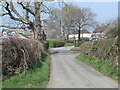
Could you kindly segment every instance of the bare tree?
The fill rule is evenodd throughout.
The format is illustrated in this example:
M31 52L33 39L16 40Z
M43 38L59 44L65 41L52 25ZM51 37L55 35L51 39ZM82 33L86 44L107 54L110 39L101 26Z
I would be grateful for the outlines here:
M64 26L64 29L66 33L67 37L67 42L69 39L69 34L72 28L74 28L75 19L74 21L73 17L74 19L74 11L76 10L76 6L71 5L69 4L65 4L65 5L62 9L62 22Z
M78 41L80 41L80 35L82 28L89 27L90 26L94 26L95 24L94 18L96 15L89 10L91 9L85 8L80 8L73 5L65 5L67 6L63 7L62 12L63 10L63 21L65 22L63 22L66 27L68 31L68 35L69 35L69 31L74 28L75 30L77 27L78 31Z
M75 16L74 14L75 21L75 25L78 29L78 41L82 40L80 38L81 30L84 28L89 27L93 27L95 24L94 18L96 15L89 10L91 9L85 8L78 8L80 9L76 9L75 13L74 11Z
M62 11L63 10L61 10L63 6L65 3L62 1L56 3L59 5L59 8L52 8L51 13L50 12L48 21L50 23L47 23L48 29L49 31L51 28L51 31L56 32L57 35L55 36L59 37L59 39L63 40L63 23L62 18L63 20Z
M14 29L18 29L16 28L21 29L28 28L33 30L34 34L34 38L38 40L42 39L41 38L41 26L42 28L41 23L41 12L43 12L47 13L46 11L42 10L41 11L41 6L42 6L48 9L48 7L44 5L43 4L43 0L34 0L34 2L31 1L33 0L28 0L27 2L23 2L20 0L16 1L18 2L13 2L13 0L8 1L6 0L2 0L0 3L2 6L3 8L1 17L2 15L2 17L7 16L9 16L9 18L20 23L25 24L22 26L15 27L11 25L12 26L8 25L0 25L0 27L4 27ZM26 13L24 18L21 13L23 11L27 12ZM15 6L18 5L20 8L21 6L21 10L17 8L19 7Z

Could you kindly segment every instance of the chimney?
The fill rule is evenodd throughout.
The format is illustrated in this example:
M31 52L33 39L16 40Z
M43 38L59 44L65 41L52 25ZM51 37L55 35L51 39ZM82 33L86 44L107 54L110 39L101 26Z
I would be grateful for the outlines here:
M97 23L96 28L98 28L98 24Z
M107 27L110 27L110 24L107 24Z
M104 24L101 24L101 27L104 27Z
M110 24L107 24L106 27L105 32L107 33L110 29Z

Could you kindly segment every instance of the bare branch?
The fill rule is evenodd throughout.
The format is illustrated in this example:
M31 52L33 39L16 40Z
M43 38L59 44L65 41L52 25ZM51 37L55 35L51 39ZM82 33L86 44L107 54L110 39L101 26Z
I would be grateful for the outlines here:
M8 13L2 13L4 14L0 14L0 16L4 16L10 14Z
M31 28L28 26L16 27L8 26L4 25L0 25L0 27L3 27L11 29L20 29Z
M22 6L22 8L28 11L34 16L35 16L35 13L27 7L22 4L22 2L16 2Z
M49 11L41 10L41 12L47 13L51 13Z
M28 22L29 19L29 11L26 10L26 17L25 17ZM27 3L26 7L29 7L30 2L25 2Z
M45 5L43 3L41 3L43 7L44 6L48 11L41 10L41 12L45 12L45 13L52 13L51 10ZM48 12L49 11L49 12Z
M19 18L14 17L9 8L10 4L8 2L4 2L7 4L5 8L7 10L8 14L10 17L12 19L16 21L18 21L22 22L26 24L29 24L31 22L29 21L30 22L23 20L22 20Z
M10 5L12 11L21 19L24 19L22 17L17 11L14 6L12 2L12 0L11 0Z

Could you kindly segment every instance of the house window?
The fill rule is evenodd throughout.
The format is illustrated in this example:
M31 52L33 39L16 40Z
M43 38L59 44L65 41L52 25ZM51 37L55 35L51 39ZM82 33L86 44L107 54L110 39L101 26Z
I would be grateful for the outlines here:
M3 32L3 36L7 36L7 32Z
M10 34L12 35L15 35L16 33L14 31Z

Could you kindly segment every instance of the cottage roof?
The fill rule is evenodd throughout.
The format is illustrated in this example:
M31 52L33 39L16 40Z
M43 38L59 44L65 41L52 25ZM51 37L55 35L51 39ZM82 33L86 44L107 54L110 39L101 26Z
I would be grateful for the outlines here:
M81 32L82 34L86 33L90 33L88 30L85 29L81 30Z
M89 30L84 29L83 30L82 29L80 33L82 34L89 33L90 34L92 32L87 31ZM74 30L70 30L69 33L72 34L76 34L74 33L78 34L78 30L72 29ZM67 32L67 31L66 30L66 32Z
M100 33L105 32L109 25L103 25L103 24L100 26L97 25L94 31L92 32L95 33Z
M6 32L9 33L14 31L16 30L7 29L3 29L2 32Z

